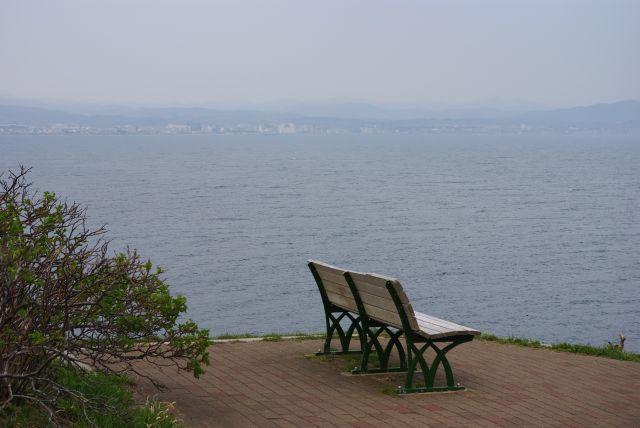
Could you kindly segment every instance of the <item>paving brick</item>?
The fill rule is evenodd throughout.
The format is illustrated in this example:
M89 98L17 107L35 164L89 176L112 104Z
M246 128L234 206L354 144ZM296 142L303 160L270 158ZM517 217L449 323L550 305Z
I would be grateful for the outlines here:
M458 381L468 390L451 393L418 394L395 396L383 393L404 382L404 374L391 374L371 376L346 376L341 373L340 358L329 361L305 358L321 346L321 342L316 340L297 341L235 343L217 344L210 349L211 365L201 379L197 380L172 368L159 369L149 365L140 366L140 371L166 384L168 389L160 393L146 380L141 378L139 384L139 396L155 396L164 401L176 402L177 411L188 426L242 427L249 426L271 427L318 426L387 427L464 426L509 427L522 426L640 426L640 364L586 356L484 342L474 342L461 346L448 354Z

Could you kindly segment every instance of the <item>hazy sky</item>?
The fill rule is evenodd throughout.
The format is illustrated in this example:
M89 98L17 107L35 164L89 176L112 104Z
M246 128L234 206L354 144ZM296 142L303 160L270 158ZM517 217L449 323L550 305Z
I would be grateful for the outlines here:
M318 101L365 101L381 105L470 106L498 100L524 100L549 106L569 106L640 98L640 1L599 0L405 1L293 0L289 1L99 0L0 0L0 96L88 102L158 105L244 105L281 100Z

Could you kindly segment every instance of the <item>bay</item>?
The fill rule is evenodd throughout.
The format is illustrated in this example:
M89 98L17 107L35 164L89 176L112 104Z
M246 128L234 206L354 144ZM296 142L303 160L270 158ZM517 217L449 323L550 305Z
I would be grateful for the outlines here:
M361 271L370 271L400 278L417 310L503 336L522 336L550 342L567 341L601 345L615 340L621 331L627 336L626 349L640 351L640 146L639 136L355 136L0 136L0 170L17 169L18 164L34 167L30 177L36 187L87 206L92 225L107 223L114 252L129 245L164 268L172 291L188 296L189 316L214 333L322 332L324 322L320 297L305 260L312 258Z

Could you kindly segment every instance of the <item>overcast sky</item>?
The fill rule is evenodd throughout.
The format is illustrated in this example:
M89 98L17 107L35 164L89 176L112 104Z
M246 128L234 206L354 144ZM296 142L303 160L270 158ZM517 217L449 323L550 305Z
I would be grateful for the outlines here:
M521 100L553 107L640 99L640 1L601 0L497 1L350 1L346 0L292 1L98 0L0 0L0 96L70 101L148 105L240 106L282 100L315 101L362 101L384 106L475 106L501 100Z

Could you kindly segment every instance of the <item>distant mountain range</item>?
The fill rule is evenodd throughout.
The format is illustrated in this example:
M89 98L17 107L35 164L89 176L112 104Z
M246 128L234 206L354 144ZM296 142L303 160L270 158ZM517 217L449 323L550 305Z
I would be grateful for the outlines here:
M79 106L68 108L50 108L20 105L0 105L0 125L16 125L46 127L55 124L70 124L100 128L123 126L128 125L158 127L172 123L213 124L220 126L233 126L238 124L283 123L329 123L333 121L339 123L353 122L357 125L369 125L378 123L403 122L455 121L460 122L514 123L564 125L581 125L589 124L605 126L627 124L636 129L640 127L640 101L630 100L613 103L561 109L518 112L487 108L437 110L429 109L386 109L367 104L354 103L327 105L302 104L289 106L290 111L244 110L223 110L204 108L140 108L96 106L85 109Z
M130 125L145 126L163 126L170 123L236 123L273 122L290 121L295 115L284 113L244 110L217 110L202 108L165 108L123 109L118 113L98 113L84 114L46 108L9 105L0 105L0 125L50 126L54 124L70 124L95 127L109 127Z
M598 104L582 107L578 107L545 111L536 111L528 112L518 116L519 117L529 121L547 121L564 122L587 123L600 123L613 122L640 121L640 101L629 100L610 104Z

